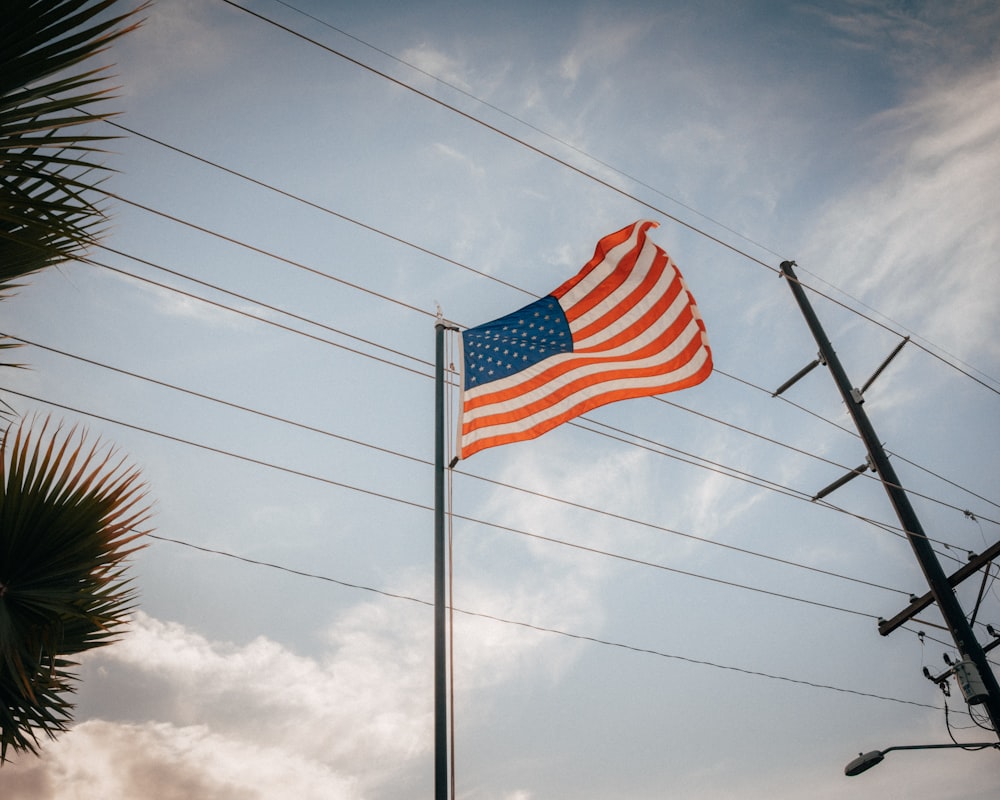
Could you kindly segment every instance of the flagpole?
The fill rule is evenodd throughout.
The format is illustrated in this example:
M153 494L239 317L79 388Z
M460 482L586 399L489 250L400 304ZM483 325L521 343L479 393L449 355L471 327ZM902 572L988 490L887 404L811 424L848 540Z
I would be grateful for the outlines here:
M435 563L434 604L434 671L435 725L434 730L435 752L435 800L448 800L447 693L446 622L445 473L445 383L444 346L446 325L439 312L436 325L435 412L435 493L434 499L435 519L434 543Z

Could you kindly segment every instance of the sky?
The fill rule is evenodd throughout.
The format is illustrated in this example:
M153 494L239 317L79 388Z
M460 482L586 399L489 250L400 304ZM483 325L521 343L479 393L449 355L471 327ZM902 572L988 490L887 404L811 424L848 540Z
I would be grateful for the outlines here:
M860 387L906 335L912 338L865 394L865 407L948 574L1000 536L1000 270L1000 9L992 2L401 2L158 0L106 55L120 86L108 154L111 225L100 249L35 277L3 306L4 331L27 343L17 355L32 368L7 372L0 397L27 419L48 415L115 447L142 471L153 504L152 537L130 566L141 600L123 639L82 659L74 728L0 770L4 799L403 800L433 794L433 504L435 312L463 327L500 317L557 287L589 260L599 238L643 218L660 223L651 237L675 259L703 315L717 370L704 384L673 394L606 405L533 441L483 450L451 473L455 790L461 800L528 800L613 798L989 798L1000 782L996 751L895 751L867 774L845 778L843 766L861 751L951 741L986 741L955 688L948 698L930 681L957 653L934 608L886 638L876 628L928 589L879 481L869 472L818 503L809 498L866 459L828 370L818 368L777 399L772 391L816 357L817 346L776 266L791 258L850 378ZM958 587L967 612L982 594L975 630L985 644L1000 618L996 569Z

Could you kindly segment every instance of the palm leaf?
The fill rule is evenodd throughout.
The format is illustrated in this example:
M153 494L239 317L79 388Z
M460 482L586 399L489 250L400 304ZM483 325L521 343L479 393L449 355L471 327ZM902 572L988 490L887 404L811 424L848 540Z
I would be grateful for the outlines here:
M114 137L90 134L86 126L112 115L94 107L112 97L113 88L106 85L108 66L74 70L105 50L109 44L141 23L128 23L146 4L117 16L108 13L118 0L6 0L3 30L0 34L0 300L24 276L82 253L98 241L105 219L99 185L107 169L99 161L101 144Z
M45 418L36 435L30 423L10 427L0 441L0 764L9 750L37 753L39 733L51 738L69 725L73 706L68 697L75 691L74 661L68 657L112 643L121 632L136 599L135 589L127 575L127 559L143 546L138 541L150 513L139 474L114 449L98 441L88 446L86 434L73 429L65 432Z

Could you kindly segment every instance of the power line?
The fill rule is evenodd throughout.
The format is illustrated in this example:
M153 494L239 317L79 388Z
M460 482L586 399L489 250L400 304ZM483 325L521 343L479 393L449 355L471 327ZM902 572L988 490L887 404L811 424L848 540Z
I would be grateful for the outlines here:
M397 503L424 511L433 511L432 507L384 493L323 477L305 471L279 465L263 459L248 456L162 432L148 427L126 422L14 390L6 389L11 394L105 422L244 462ZM489 527L612 558L758 593L875 619L879 616L853 610L707 576L569 542L523 531L461 514L454 514L455 518ZM906 592L781 559L730 546L723 546L731 550L842 579L901 594ZM678 533L670 529L602 511L555 498L549 497L554 500L642 526L671 533ZM710 542L690 534L679 534L685 537ZM382 448L374 448L395 455L401 454ZM413 457L406 457L413 461L421 461Z
M701 229L615 185L508 132L423 91L374 67L307 36L293 29L230 0L221 0L229 5L321 49L448 110L509 140L583 177L588 179L621 196L647 208L745 258L777 274L778 269Z
M776 257L782 258L777 252L691 206L634 176L595 156L587 151L480 97L418 66L372 44L322 19L292 5L282 0L274 0L291 10L367 47L448 88L528 128L554 142L583 156L598 165L615 173L712 223L722 229L767 252Z
M665 217L670 220L772 272L780 274L778 269L718 237L611 183L510 133L376 68L263 15L249 9L231 0L221 1L275 27L417 95L499 135L615 193ZM1000 396L1000 389L992 386L914 340L915 346L992 392ZM813 292L884 329L899 335L897 331L815 288L806 286Z
M904 462L917 469L995 507L1000 508L1000 504L969 489L893 451L889 451L889 455ZM793 401L784 395L780 395L777 399L851 436L860 441L860 436L856 430L839 424L798 403ZM727 378L767 395L774 395L771 390L739 377L720 369L716 367L715 372ZM663 402L670 402L659 398Z
M903 338L899 332L890 326L863 313L825 292L799 281L799 285L806 289L854 314L863 318L886 331ZM978 384L1000 397L1000 389L989 384L935 352L915 339L910 339L914 346Z
M341 214L333 210L241 173L145 134L109 121L114 126L145 139L223 171L234 175L260 186L333 215L395 241L479 275L498 282L508 287L536 298L532 292L442 255L409 241L380 229ZM117 195L109 195L126 203L169 220L192 228L249 249L263 255L272 257L296 267L323 276L379 298L402 305L412 310L416 310L423 314L430 316L431 312L414 307L402 301L381 294L307 266L255 247L236 239L167 213ZM957 484L897 454L892 454L897 457L915 467L997 507L1000 505ZM133 256L128 255L108 247L104 247L109 251L118 253L124 256L202 284L208 286L212 285L167 269L163 267ZM848 433L857 438L857 433L835 423L783 397L784 401ZM763 388L718 369L716 371L729 378L762 391L768 392ZM827 298L866 319L870 318L832 298ZM911 493L937 503L942 503L942 501L911 491ZM793 450L798 449L772 439L771 441ZM948 504L944 503L955 510L963 511L967 510ZM885 325L874 320L869 320L885 328ZM878 480L874 476L864 475L871 480ZM227 291L213 286L217 291ZM842 465L836 465L843 469L848 469ZM814 289L822 296L828 296ZM341 334L351 336L340 331L336 331ZM810 454L816 458L821 458L815 454ZM265 304L254 301L266 307L269 307ZM311 320L312 324L321 325ZM721 424L730 425L720 420ZM685 408L677 404L677 408ZM687 409L692 413L698 413Z
M137 373L9 334L10 339L53 353L133 378L264 418L337 439L429 466L429 461L311 426L296 422L280 416L261 411ZM570 501L547 494L538 492L465 471L455 470L458 474L504 488L524 493L591 512L610 516L619 520L719 546L746 554L860 583L906 595L906 592L794 562L770 556L679 531ZM767 482L757 482L754 476L733 474L725 470L730 468L708 467L659 450L652 450L659 455L664 455L694 466L700 466L730 477L749 481L755 485L800 499L807 499L806 494L790 489L784 490ZM888 525L874 521L832 505L824 504L824 506L877 526L881 529L895 533ZM631 441L580 425L583 430L634 446L643 446ZM948 547L956 547L948 543L939 542ZM575 421L570 425L579 425ZM522 531L517 532L532 535Z
M476 275L533 297L531 292L495 276L391 233L381 228L369 224L298 195L211 160L110 119L105 119L103 122L137 137L141 138L223 172L332 216L421 253L453 265Z
M332 281L425 316L433 318L435 314L419 307L335 276L297 261L277 254L235 238L165 212L107 191L107 196L119 201L153 214L256 253L276 260L306 272Z
M430 316L430 312L423 311L403 302L379 293L329 275L314 268L255 247L220 233L142 204L115 195L118 199L171 221L191 227L204 233L218 237L228 242L245 247L253 251L278 260L309 272L317 274L347 285L360 291L371 294L379 299L397 303L411 310L417 310ZM240 299L244 301L254 303L263 307L332 331L404 357L413 359L429 366L429 362L393 349L353 335L301 316L292 313L280 308L222 288L218 286L168 268L145 259L140 258L109 247L103 247L108 251L150 266L157 269ZM107 269L121 273L170 291L174 291L194 299L199 299L220 308L271 324L283 329L293 332L298 332L322 342L395 366L399 366L404 369L410 368L385 360L335 342L308 334L297 329L281 325L270 320L235 309L178 289L118 269L89 258L82 258L82 260ZM715 471L726 470L721 474L726 474L739 480L745 480L762 487L801 498L808 498L806 493L791 489L747 473L724 466L662 444L658 444L659 447L679 453L705 463L699 463L688 461L670 453L659 452L661 454L697 466ZM965 510L943 501L914 492L912 493L916 495L959 511ZM702 414L698 414L724 425L730 424ZM768 440L794 450L798 449L782 444L772 439ZM429 374L410 369L409 370L430 378ZM693 413L697 413L676 404L672 404L677 407ZM618 438L608 434L604 434L600 431L591 431L614 438ZM730 426L737 430L750 433L737 426ZM634 434L626 434L636 439L643 439ZM748 382L736 379L747 385L754 386ZM591 420L583 418L594 424L602 425ZM843 469L848 469L842 465L835 465ZM721 373L728 377L735 378L725 373ZM635 445L635 441L626 443ZM820 458L814 454L811 454L814 458ZM988 518L984 517L988 521L995 522ZM655 398L665 402L662 398ZM578 423L572 423L580 427ZM879 527L885 527L881 523Z
M532 630L628 651L742 674L796 684L802 686L937 710L939 707L919 702L825 684L694 658L576 633L485 613L456 607L452 609L455 613ZM222 550L204 547L174 538L151 534L145 534L151 538L183 546L258 566L275 569L298 576L322 581L433 607L431 602L417 598L340 580L230 553Z
M663 455L740 480L744 480L758 486L799 499L805 499L814 502L808 493L786 486L754 474L699 456L687 452L663 443L584 417L589 424L599 426L608 431L612 431L630 438L624 439L609 433L602 433L609 438ZM697 412L690 412L746 434L760 438L847 471L848 467L761 435L756 434L731 424ZM906 490L912 495L965 514L967 509L913 490ZM902 530L893 525L878 523L879 527ZM954 547L948 541L931 539L941 544ZM879 478L865 474L866 479L882 482ZM983 520L1000 525L1000 522L984 516ZM656 397L651 399L667 402L662 398ZM592 430L591 432L601 434L602 431ZM675 406L681 410L688 410L681 406ZM851 512L844 512L856 516Z
M598 165L615 173L695 214L747 242L781 259L778 252L731 227L634 176L595 156L587 151L468 91L420 67L370 43L361 38L301 9L283 0L274 1L301 15L401 64L470 99L538 133L552 141L585 157ZM919 335L851 294L806 269L801 269L859 305L880 316L914 336ZM995 380L937 345L931 344L956 361L990 379Z
M812 271L800 266L800 269L869 311L882 317L912 337L917 337L923 340L955 361L995 383L996 379L938 345L894 319L837 286L824 279ZM918 347L920 343L914 342Z
M767 489L802 500L810 500L808 493L784 486L743 471L728 467L677 449L667 445L650 440L628 432L612 428L632 439L624 439L613 435L608 432L587 427L583 422L610 428L585 416L579 421L570 422L569 425L627 444L649 450L659 455L668 457L690 465L711 471ZM324 338L316 336L265 318L257 316L248 312L228 306L176 288L110 266L89 258L81 258L80 260L158 287L168 291L173 291L192 299L199 300L220 309L230 311L293 333L297 333L322 343L328 344L379 362L406 370L423 377L432 377L428 374L396 363ZM880 522L849 511L824 500L820 505L856 518L898 536L905 535L899 528L888 523ZM124 256L188 279L227 293L228 291L189 277L181 273L161 267L148 261L117 251L113 251ZM918 495L956 510L963 510L951 504L922 495ZM929 539L950 548L963 549L943 540L935 539ZM231 293L249 302L257 302L243 296ZM270 309L288 313L276 307L264 305ZM638 442L645 442L656 445L655 449ZM300 317L298 318L317 325L321 324ZM993 521L986 517L982 518L988 521ZM391 351L404 355L399 351ZM943 554L947 557L953 557Z
M401 357L411 360L428 367L433 367L433 363L427 360L356 335L263 301L233 291L151 261L102 244L101 249L182 279L211 290L283 315L291 318ZM126 273L118 269L91 259L82 259L93 265L121 273L140 280L144 279L131 273ZM155 282L156 287L183 293L180 289ZM198 295L189 294L185 295L211 304L213 302ZM222 309L240 313L238 309L219 304ZM249 315L260 321L267 322L266 318ZM302 332L298 329L285 328L294 332ZM335 344L323 339L325 343Z
M77 260L168 291L174 292L191 299L198 300L221 310L225 310L269 325L288 332L300 335L318 342L325 344L425 377L433 377L428 374L419 370L403 365L319 336L250 313L153 280L112 266L88 257L77 257Z

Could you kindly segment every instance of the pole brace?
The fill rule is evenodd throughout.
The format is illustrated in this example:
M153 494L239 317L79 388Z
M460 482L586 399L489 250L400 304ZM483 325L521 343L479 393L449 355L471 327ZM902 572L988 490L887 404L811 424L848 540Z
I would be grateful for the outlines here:
M780 395L785 391L804 377L816 367L821 364L825 366L826 361L821 352L814 360L803 368L772 393L772 398Z
M906 336L893 350L860 389L853 390L856 394L855 400L861 404L863 395L889 364L899 353L911 337Z
M870 457L867 457L865 462L821 490L811 498L813 502L823 498L844 485L866 471L875 469Z

